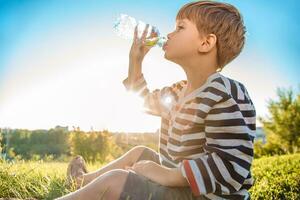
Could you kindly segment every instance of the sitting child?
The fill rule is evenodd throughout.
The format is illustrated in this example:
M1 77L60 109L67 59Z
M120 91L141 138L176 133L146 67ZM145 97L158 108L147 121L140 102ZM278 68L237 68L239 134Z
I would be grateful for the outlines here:
M130 55L129 76L123 82L128 90L134 91L145 100L144 106L148 109L147 112L161 117L159 152L160 162L164 167L181 169L170 176L163 172L159 175L144 175L148 178L158 183L173 186L180 186L185 182L181 179L186 179L194 196L206 199L250 199L248 191L253 184L253 178L250 171L253 158L253 143L256 127L256 115L254 106L246 89L242 83L226 77L219 73L223 67L239 55L244 45L245 39L245 29L241 15L236 8L228 4L209 1L191 2L182 7L176 17L176 30L168 35L168 41L163 48L165 52L164 57L180 66L186 72L187 80L181 80L169 86L150 92L142 72L142 60L151 48L145 45L145 33L140 39L135 35L135 41L131 49ZM182 195L179 199L185 199Z

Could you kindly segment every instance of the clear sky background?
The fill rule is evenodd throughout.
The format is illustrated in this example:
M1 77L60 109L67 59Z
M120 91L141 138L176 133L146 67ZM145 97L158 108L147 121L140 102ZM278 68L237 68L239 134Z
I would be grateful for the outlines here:
M128 56L131 42L118 37L113 31L113 22L121 12L135 17L141 20L157 26L163 36L173 30L175 23L175 17L180 7L189 1L180 0L172 1L140 1L64 0L28 0L24 1L10 0L0 0L0 127L36 129L49 129L57 125L73 127L78 126L83 130L101 130L138 132L155 131L159 128L160 118L143 113L142 100L138 97L126 91L122 81L127 77L128 67ZM300 40L298 36L300 31L300 3L296 0L281 1L277 0L264 1L258 0L225 0L237 7L243 15L245 24L247 28L247 40L243 52L223 70L223 74L239 81L245 85L255 105L258 117L268 115L266 104L268 99L276 97L276 87L292 87L298 91L300 70L298 63L300 48ZM163 51L158 47L154 47L144 59L143 71L150 90L169 85L179 80L186 79L184 72L179 66L165 59Z

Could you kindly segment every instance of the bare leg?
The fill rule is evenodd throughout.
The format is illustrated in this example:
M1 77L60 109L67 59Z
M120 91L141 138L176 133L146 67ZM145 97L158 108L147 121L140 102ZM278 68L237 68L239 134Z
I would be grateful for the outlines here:
M83 178L82 182L82 186L83 186L87 184L104 173L114 169L125 169L125 166L132 166L138 159L141 155L144 149L149 147L141 145L134 147L120 157L115 160L112 161L106 165L99 169L93 172L88 173L84 174L82 178L80 177L81 180Z
M85 186L76 191L59 198L56 200L87 200L85 199L92 200L118 200L125 184L128 175L128 171L121 169L115 169L101 175L95 179Z

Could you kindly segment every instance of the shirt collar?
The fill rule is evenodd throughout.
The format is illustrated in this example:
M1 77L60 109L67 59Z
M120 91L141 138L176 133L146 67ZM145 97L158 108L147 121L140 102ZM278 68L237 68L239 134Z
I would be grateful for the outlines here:
M187 80L185 80L183 81L184 85L179 94L178 103L179 104L180 104L187 101L192 99L198 96L212 81L221 76L222 75L218 72L216 72L207 77L206 81L199 87L194 90L184 97L183 96L187 88Z

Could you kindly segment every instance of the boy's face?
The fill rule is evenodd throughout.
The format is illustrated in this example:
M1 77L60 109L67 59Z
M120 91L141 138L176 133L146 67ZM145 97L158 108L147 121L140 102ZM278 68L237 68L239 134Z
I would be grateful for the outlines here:
M186 19L178 20L176 22L176 29L172 32L167 35L168 39L168 40L166 44L163 49L164 49L165 53L164 57L167 59L172 61L176 63L180 63L181 60L184 60L197 55L201 40L199 33L195 24L189 20L185 18Z

